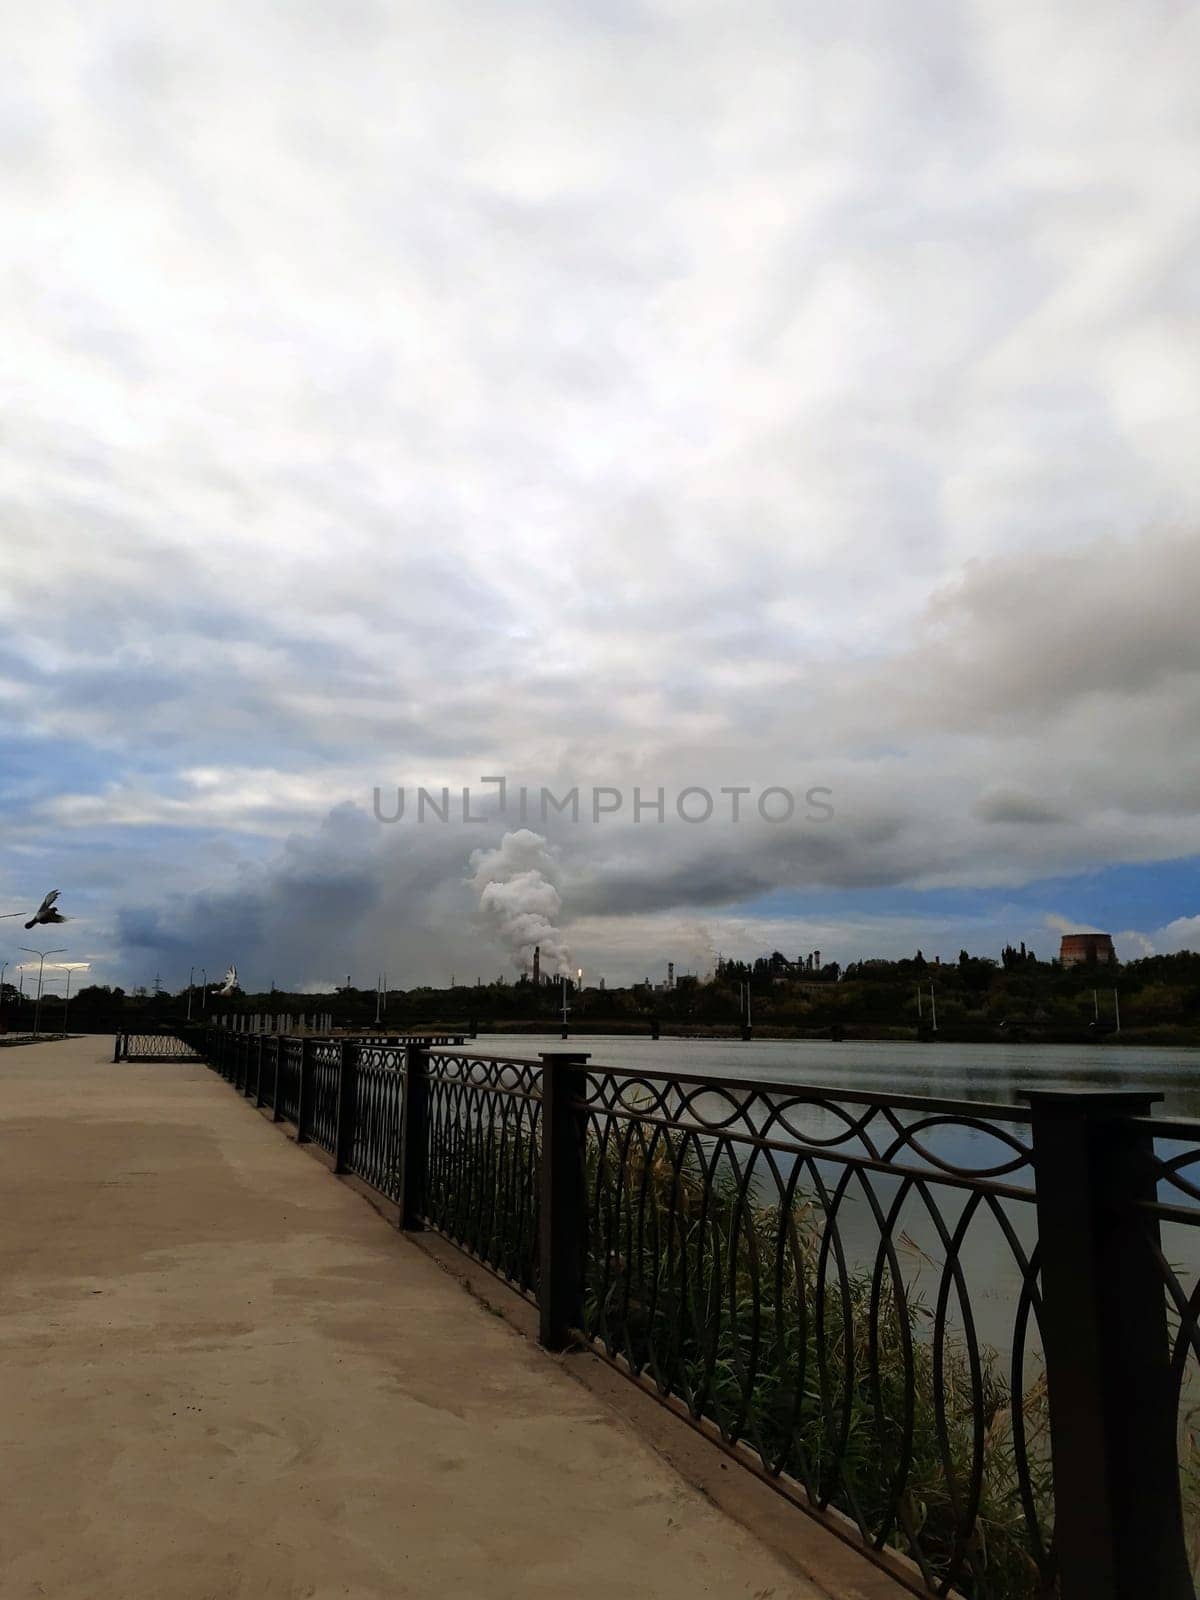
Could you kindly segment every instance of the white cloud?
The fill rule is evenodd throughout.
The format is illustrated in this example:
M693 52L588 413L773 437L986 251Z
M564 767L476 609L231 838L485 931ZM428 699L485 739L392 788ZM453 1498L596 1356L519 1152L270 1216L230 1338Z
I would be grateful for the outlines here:
M1185 950L1200 950L1200 915L1192 915L1174 919L1161 930L1158 937L1167 952Z

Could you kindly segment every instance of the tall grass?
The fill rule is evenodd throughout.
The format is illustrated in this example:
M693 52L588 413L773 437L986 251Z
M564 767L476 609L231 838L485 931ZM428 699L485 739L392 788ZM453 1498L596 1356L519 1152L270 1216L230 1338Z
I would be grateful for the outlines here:
M900 1249L863 1264L849 1261L817 1195L790 1181L774 1206L753 1202L719 1146L661 1129L589 1141L590 1236L584 1313L586 1330L728 1437L752 1446L769 1469L796 1479L816 1506L836 1508L857 1523L866 1542L895 1547L918 1562L933 1590L951 1585L981 1600L1013 1600L1054 1593L1036 1558L1021 1494L1012 1394L996 1351L970 1346L959 1329L934 1340L932 1312L920 1288L921 1269L941 1270L909 1245L911 1279L900 1273ZM1028 1462L1028 1489L1043 1536L1048 1540L1052 1509L1046 1389L1041 1374L1016 1401Z

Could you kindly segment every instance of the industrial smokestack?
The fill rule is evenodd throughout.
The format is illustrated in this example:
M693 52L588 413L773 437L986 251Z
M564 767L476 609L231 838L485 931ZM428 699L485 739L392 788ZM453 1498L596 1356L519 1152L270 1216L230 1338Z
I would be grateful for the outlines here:
M674 989L674 964L672 960L668 964L667 985L668 989Z
M533 982L534 986L540 985L540 946L535 946L533 957Z

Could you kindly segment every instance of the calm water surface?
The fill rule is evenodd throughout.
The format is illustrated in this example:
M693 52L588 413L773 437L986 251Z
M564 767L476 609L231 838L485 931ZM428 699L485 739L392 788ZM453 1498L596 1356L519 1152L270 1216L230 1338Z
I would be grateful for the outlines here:
M593 1064L649 1071L656 1067L702 1075L737 1076L873 1094L900 1093L1021 1104L1022 1091L1041 1088L1136 1089L1163 1096L1159 1110L1178 1116L1200 1116L1200 1049L1177 1047L979 1045L880 1041L753 1041L660 1039L575 1035L565 1044L553 1038L495 1034L480 1039L471 1046L478 1054L501 1053L530 1057L555 1049L590 1051Z

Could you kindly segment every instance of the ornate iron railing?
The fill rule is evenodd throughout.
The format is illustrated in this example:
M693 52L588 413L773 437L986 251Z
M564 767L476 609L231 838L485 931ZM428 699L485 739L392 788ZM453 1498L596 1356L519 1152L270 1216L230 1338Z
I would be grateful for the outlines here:
M123 1032L116 1035L113 1060L120 1060L154 1062L201 1059L200 1053L185 1039L175 1032L164 1031L160 1032Z
M297 1118L299 1103L300 1067L304 1043L299 1038L283 1038L281 1042L275 1099L273 1103L279 1117L294 1124Z
M244 1092L250 1069L252 1054L256 1049L258 1044L257 1038L248 1036L239 1041L235 1062L234 1085L240 1092Z
M428 1076L427 1147L423 1209L427 1223L532 1297L537 1284L538 1168L541 1063L437 1052L430 1056Z
M331 1154L335 1171L353 1172L397 1203L400 1226L434 1228L537 1302L542 1342L555 1349L581 1340L624 1370L918 1594L966 1594L978 1600L1194 1599L1188 1543L1200 1522L1196 1373L1200 1366L1200 1124L1151 1120L1146 1095L1036 1093L1021 1107L595 1067L566 1052L528 1061L429 1049L427 1041L256 1040L209 1029L199 1042L214 1067Z
M284 1052L284 1041L278 1036L266 1036L263 1041L258 1075L255 1087L256 1104L260 1106L266 1102L274 1103L277 1095L276 1080L280 1060Z
M849 1094L671 1075L591 1072L585 1092L587 1199L584 1330L608 1355L718 1431L726 1445L748 1447L766 1472L815 1509L839 1512L874 1551L899 1548L936 1592L1025 1593L1024 1579L1051 1582L1049 1445L1037 1417L1043 1408L1032 1155L1022 1110L895 1097L887 1102ZM990 1305L985 1339L970 1262L1001 1255L1016 1295L1002 1313Z
M350 1164L352 1171L390 1199L399 1198L402 1116L404 1045L398 1044L359 1045L356 1050L354 1130Z
M342 1046L339 1042L320 1039L311 1045L312 1075L312 1101L309 1133L313 1142L330 1154L334 1154L337 1131L338 1085Z

